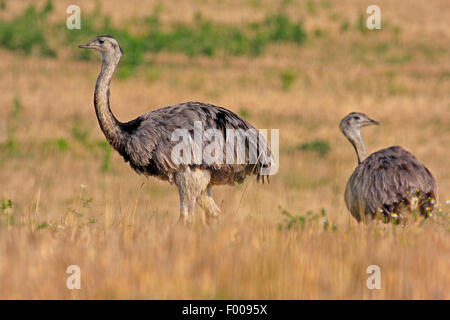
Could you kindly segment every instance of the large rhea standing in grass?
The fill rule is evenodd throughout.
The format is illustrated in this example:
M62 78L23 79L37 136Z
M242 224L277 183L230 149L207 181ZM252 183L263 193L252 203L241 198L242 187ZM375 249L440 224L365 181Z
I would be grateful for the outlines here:
M94 98L94 104L98 120L101 128L111 146L120 153L136 172L150 176L155 176L175 184L179 190L180 200L180 220L184 222L194 214L195 203L198 203L206 213L207 218L217 217L220 211L211 195L211 185L242 183L247 175L254 174L264 179L261 169L269 169L272 158L265 139L261 137L250 123L229 110L200 102L189 102L166 107L147 113L131 121L124 123L118 121L111 112L109 100L109 92L111 79L123 53L117 40L110 36L98 36L87 44L78 47L93 49L101 53L102 67L96 83ZM173 133L177 130L184 130L188 133L191 146L195 145L202 150L206 147L207 139L195 140L195 129L199 124L206 133L211 128L225 136L231 130L240 130L248 133L245 148L249 148L249 144L256 148L258 156L255 162L251 163L249 153L245 152L244 161L229 163L223 163L206 161L202 158L193 163L187 163L174 161L172 152L174 145L179 142L173 142Z
M347 115L340 123L340 129L354 147L358 158L358 165L348 181L345 192L345 201L348 209L358 222L367 218L371 220L379 213L385 221L396 220L406 218L405 214L417 212L426 217L432 213L437 199L437 188L435 180L429 170L413 155L399 146L394 146L375 152L368 156L360 131L364 127L378 124L378 122L361 113L354 112Z

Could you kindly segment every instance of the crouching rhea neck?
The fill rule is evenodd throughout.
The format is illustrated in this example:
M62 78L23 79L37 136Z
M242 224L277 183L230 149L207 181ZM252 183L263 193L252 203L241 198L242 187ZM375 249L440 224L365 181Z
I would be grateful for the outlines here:
M367 153L365 145L361 135L361 130L359 129L355 129L353 130L349 130L343 131L344 134L351 143L353 146L357 155L358 160L358 164L360 164L366 157L367 159Z
M356 112L352 112L342 119L340 124L340 128L343 133L353 146L357 155L359 165L367 156L367 152L361 134L361 128L372 125L379 125L378 121L372 120L366 114Z

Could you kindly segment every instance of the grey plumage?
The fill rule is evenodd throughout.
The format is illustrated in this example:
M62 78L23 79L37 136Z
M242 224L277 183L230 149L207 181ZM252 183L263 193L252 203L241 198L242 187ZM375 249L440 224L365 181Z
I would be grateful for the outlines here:
M260 137L255 128L246 120L229 110L209 104L198 102L188 102L162 108L145 114L131 121L124 123L119 122L112 114L109 103L109 87L114 72L122 56L122 50L117 40L110 36L98 36L89 43L79 47L94 49L101 53L102 61L102 68L96 84L94 96L94 104L100 126L108 141L123 157L137 173L161 178L177 185L180 193L180 220L185 221L187 217L193 215L196 201L211 217L217 216L219 210L212 199L210 189L212 185L242 183L247 175L254 174L264 182L264 175L260 175L260 169L270 167L273 160L270 150L265 139ZM235 163L209 164L204 161L196 164L175 164L171 157L172 149L178 142L171 140L173 132L177 129L187 130L192 138L194 130L194 124L197 120L202 124L203 130L218 129L226 140L227 129L255 130L248 132L252 139L246 140L246 150L250 150L248 145L252 142L259 156L257 162L253 164L249 161L249 153L245 152L245 162L241 164ZM203 148L210 142L203 138Z
M240 129L244 130L255 129L249 122L232 112L226 109L212 105L199 102L189 102L163 108L147 113L132 121L121 125L128 134L126 141L119 151L122 155L138 173L159 176L163 179L170 180L171 175L180 167L171 161L171 151L176 142L171 141L171 135L173 131L179 128L187 129L192 137L194 128L194 121L200 121L204 129L219 129L226 138L226 129ZM267 160L262 156L256 165L248 164L248 153L246 153L246 164L209 164L203 163L197 166L211 171L211 185L242 183L246 175L253 173L259 177L260 167L268 165ZM203 148L209 141L203 140ZM267 148L266 142L263 140L263 147ZM258 137L254 136L254 142Z
M430 171L413 155L399 146L394 146L375 152L367 157L364 144L360 132L361 127L379 123L360 113L350 113L341 122L340 127L342 131L354 147L358 157L358 165L348 181L345 192L345 201L348 209L358 222L368 217L372 219L380 212L386 221L390 221L394 213L401 217L408 212L416 211L425 217L432 213L437 199L437 188L435 180Z

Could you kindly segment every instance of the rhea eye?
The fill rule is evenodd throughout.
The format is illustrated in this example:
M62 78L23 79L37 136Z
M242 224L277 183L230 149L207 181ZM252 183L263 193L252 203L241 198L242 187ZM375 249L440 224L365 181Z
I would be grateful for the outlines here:
M356 120L360 120L360 117L359 116L355 116L354 119Z
M99 44L103 44L104 42L104 40L98 40Z

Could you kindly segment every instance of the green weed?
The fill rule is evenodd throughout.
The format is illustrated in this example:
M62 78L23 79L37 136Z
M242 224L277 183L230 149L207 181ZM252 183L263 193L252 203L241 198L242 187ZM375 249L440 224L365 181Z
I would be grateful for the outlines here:
M109 171L110 167L110 162L113 149L110 146L106 141L102 141L98 144L102 152L102 164L101 168L103 172L105 172Z
M76 115L73 119L73 124L71 130L71 134L74 139L80 142L85 145L88 143L89 133L89 131L85 128L82 125L81 119L77 116Z
M212 56L221 51L233 55L258 55L262 53L267 45L273 42L293 42L300 46L306 41L306 33L300 23L293 22L288 16L282 13L269 16L261 21L242 26L237 26L214 22L201 16L201 14L196 14L194 23L190 24L184 23L175 23L169 26L164 26L159 17L159 11L155 10L153 14L140 21L141 29L140 34L132 34L128 30L115 27L111 22L109 17L102 16L98 11L86 15L83 21L83 28L79 30L68 30L66 40L71 45L78 44L98 34L110 34L117 38L120 42L125 54L118 72L119 77L126 78L131 75L136 67L141 64L150 63L144 59L145 53L150 52L156 53L161 51L180 52L190 56L204 55ZM86 50L77 50L76 56L83 60L91 58L91 53Z
M239 115L243 117L244 118L248 119L250 118L250 114L248 110L244 108L243 108L239 110Z
M54 139L51 139L43 142L42 146L44 150L49 151L59 151L63 152L69 150L69 144L67 140L63 138L58 138Z
M287 71L283 71L280 75L282 89L285 91L289 91L297 79L297 74L292 71L288 70Z
M8 199L9 200L2 200L1 205L1 209L2 213L5 213L8 209L12 209L13 208L13 204L12 200Z
M322 157L324 157L328 154L331 149L330 145L325 141L319 140L313 140L315 141L307 142L303 143L298 146L298 149L304 151L313 151L317 153Z
M37 230L39 230L47 228L49 225L47 222L44 222L42 223L37 226Z
M0 21L0 46L10 50L19 51L27 55L35 52L41 55L51 57L56 57L56 52L49 46L48 39L49 36L46 29L47 19L48 14L53 10L53 6L52 1L48 1L41 11L37 10L33 4L27 7L25 11L10 21Z
M329 221L327 214L325 209L321 209L320 213L316 213L312 211L308 211L303 215L292 215L289 211L285 210L281 210L281 212L286 218L283 224L279 224L279 230L289 230L296 229L300 228L302 230L310 226L321 224L324 231L331 229L332 232L337 231L337 225Z

